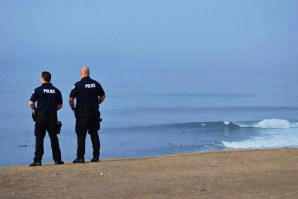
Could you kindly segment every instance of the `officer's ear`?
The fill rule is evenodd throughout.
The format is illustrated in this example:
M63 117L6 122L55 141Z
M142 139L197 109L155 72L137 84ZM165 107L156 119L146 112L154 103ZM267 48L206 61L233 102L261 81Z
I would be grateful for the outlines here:
M43 83L46 81L44 79L41 75L40 80L40 82Z

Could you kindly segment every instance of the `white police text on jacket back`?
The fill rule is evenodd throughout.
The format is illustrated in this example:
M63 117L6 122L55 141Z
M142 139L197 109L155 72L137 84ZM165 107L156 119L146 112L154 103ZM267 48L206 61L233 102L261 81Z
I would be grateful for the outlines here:
M85 84L85 88L95 88L96 87L95 83L91 83L93 84Z
M43 89L43 92L46 93L55 94L55 90L53 89Z

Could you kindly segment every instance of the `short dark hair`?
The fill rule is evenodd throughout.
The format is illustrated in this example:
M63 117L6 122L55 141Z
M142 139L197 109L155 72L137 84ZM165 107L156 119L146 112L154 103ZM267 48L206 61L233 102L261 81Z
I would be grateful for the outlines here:
M42 75L41 75L43 79L47 82L50 82L51 80L51 73L50 73L46 71L42 72Z

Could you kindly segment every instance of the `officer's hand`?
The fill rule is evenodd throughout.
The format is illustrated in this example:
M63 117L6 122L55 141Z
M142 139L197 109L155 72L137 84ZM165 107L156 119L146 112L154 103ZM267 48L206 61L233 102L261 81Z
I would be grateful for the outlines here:
M72 110L74 111L75 118L78 118L79 116L79 112L77 108L73 108Z

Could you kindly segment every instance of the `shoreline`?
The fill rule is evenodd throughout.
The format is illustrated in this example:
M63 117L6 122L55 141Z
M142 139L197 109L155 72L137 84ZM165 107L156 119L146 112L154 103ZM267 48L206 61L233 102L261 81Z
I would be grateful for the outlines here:
M235 150L166 155L140 158L122 158L104 159L97 163L74 164L68 162L63 165L46 164L41 167L18 166L0 167L0 198L100 198L196 198L298 198L298 148L284 148L282 149L269 149Z

